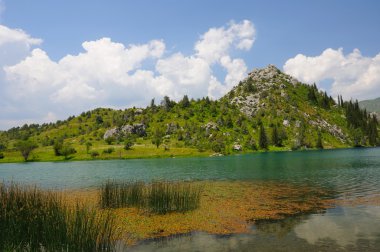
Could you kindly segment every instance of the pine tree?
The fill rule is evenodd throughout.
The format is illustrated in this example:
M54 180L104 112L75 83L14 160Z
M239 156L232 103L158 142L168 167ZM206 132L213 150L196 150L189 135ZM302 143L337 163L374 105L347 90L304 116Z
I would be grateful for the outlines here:
M377 128L378 124L377 119L375 115L374 114L370 120L368 127L368 135L369 145L374 146L378 145L377 144L378 138L378 133Z
M268 140L263 124L260 125L259 138L259 146L261 149L268 150Z
M278 132L277 126L275 124L274 127L272 129L272 144L278 147L282 146L282 140Z
M184 95L184 96L181 102L182 108L186 108L190 106L190 102L187 95Z
M316 148L321 149L323 149L322 136L320 131L318 131L318 136L316 144Z

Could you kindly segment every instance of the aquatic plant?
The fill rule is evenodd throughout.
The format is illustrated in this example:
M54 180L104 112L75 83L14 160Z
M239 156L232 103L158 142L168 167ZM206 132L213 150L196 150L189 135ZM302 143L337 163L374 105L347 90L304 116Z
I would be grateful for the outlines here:
M113 217L110 212L105 211L99 214L94 210L78 204L74 207L68 207L63 203L61 195L57 193L48 191L43 191L35 187L22 187L13 183L6 185L0 182L0 251L98 251L111 250L113 247Z
M199 207L200 201L201 187L191 183L181 182L155 181L151 183L147 184L143 182L118 182L109 180L100 188L100 206L103 208L138 207L143 208L155 213L164 214L168 212L183 212L193 210Z
M145 184L142 182L120 182L109 180L101 186L100 191L100 208L111 208L128 207L126 206L134 207L138 207L143 205L144 199L144 192Z
M200 201L201 187L194 185L190 183L180 182L176 182L158 181L150 184L148 188L148 202L147 207L152 211L160 214L164 214L168 212L184 212L194 210L199 207Z

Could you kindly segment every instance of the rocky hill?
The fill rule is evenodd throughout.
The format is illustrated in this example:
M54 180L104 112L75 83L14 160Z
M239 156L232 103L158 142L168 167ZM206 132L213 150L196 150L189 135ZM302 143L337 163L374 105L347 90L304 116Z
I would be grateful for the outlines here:
M0 146L5 155L3 162L18 160L15 148L20 140L29 140L38 144L36 160L60 160L59 148L68 145L77 151L70 158L77 159L104 158L122 158L156 156L197 155L209 155L213 153L230 154L234 152L243 152L277 150L291 150L315 148L336 148L363 145L361 146L378 145L378 127L371 116L359 108L358 102L344 101L339 97L338 104L325 93L318 90L316 86L304 84L282 72L272 65L262 69L255 69L242 81L223 97L215 101L208 98L190 100L186 95L177 103L166 96L158 105L153 100L147 108L129 108L122 110L105 109L101 108L70 117L64 121L41 125L35 124L18 127L0 133Z

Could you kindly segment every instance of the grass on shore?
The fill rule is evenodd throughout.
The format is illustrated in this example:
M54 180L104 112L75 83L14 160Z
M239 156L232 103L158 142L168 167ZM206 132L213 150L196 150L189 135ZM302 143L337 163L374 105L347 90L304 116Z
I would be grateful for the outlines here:
M47 191L43 191L34 187L23 187L13 183L6 185L0 182L0 251L108 251L113 247L114 217L110 212L98 212L94 209L91 209L77 203L75 207L68 207L63 203L61 194Z

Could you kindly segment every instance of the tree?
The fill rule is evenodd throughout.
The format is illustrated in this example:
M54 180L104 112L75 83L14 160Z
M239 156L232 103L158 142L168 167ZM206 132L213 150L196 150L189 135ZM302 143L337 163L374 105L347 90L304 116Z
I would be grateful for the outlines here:
M133 145L134 145L134 142L132 138L130 137L129 137L125 139L124 144L124 149L126 150L130 150Z
M63 144L63 140L56 140L54 143L53 147L55 155L55 156L59 156L61 155L60 151L62 148Z
M282 140L280 135L278 131L278 129L276 125L274 125L272 129L272 144L278 147L282 146Z
M92 143L90 142L86 142L86 153L89 154L90 149L92 145Z
M181 101L182 108L186 108L190 106L190 102L187 95L184 95L183 99Z
M69 144L64 144L59 152L60 152L60 155L64 156L65 159L69 159L71 154L75 154L77 151Z
M268 140L263 124L260 125L259 138L259 146L261 149L268 150Z
M318 131L318 136L316 144L316 148L321 149L323 149L322 136L320 131Z
M19 150L24 158L24 159L26 162L30 154L34 149L38 147L37 144L29 140L25 140L27 141L20 141L16 143L16 149Z
M158 149L162 142L163 133L160 129L160 128L157 127L155 130L155 131L152 138L152 142Z
M369 123L368 128L368 132L369 144L372 146L376 146L377 144L378 137L378 133L377 129L378 123L377 119L375 115L373 115Z
M245 143L245 147L248 149L255 151L257 150L257 147L256 142L253 138L252 136L249 136L246 141Z

